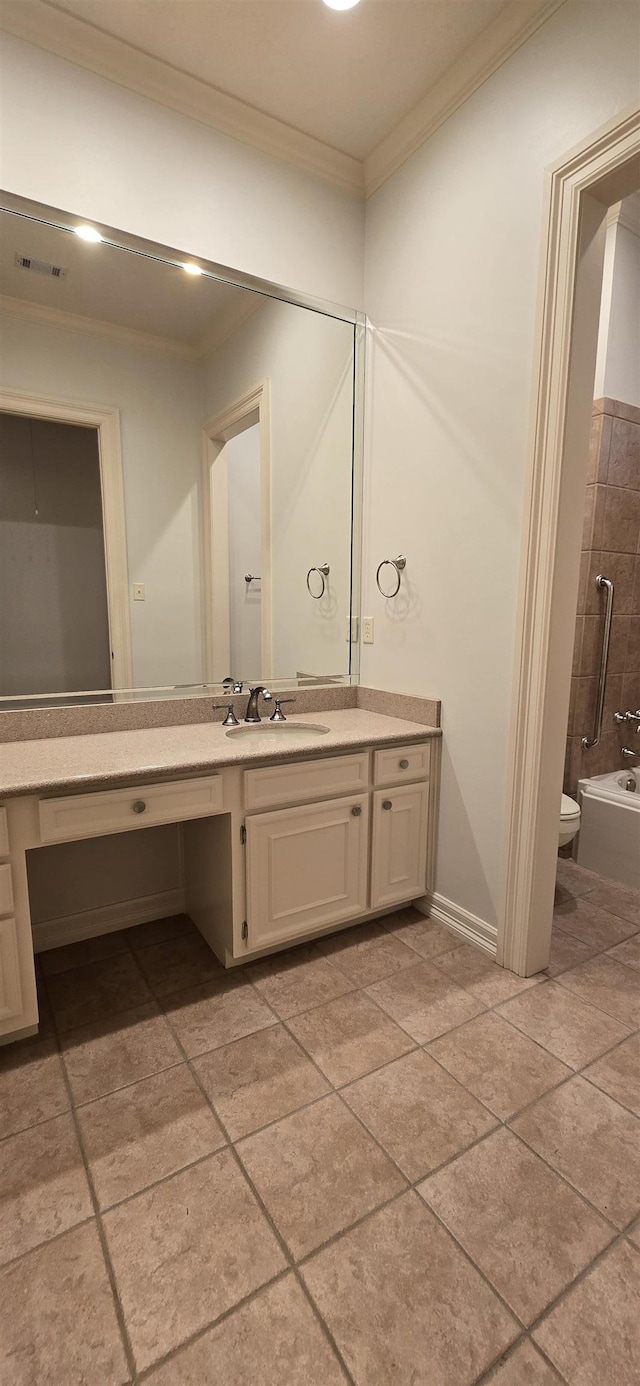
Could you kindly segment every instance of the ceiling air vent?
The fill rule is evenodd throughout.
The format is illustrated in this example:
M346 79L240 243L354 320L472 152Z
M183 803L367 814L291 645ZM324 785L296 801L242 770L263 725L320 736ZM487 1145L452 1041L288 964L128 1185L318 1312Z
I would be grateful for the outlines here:
M15 260L15 264L19 267L50 277L61 279L65 278L67 274L67 269L63 267L28 256L16 253Z

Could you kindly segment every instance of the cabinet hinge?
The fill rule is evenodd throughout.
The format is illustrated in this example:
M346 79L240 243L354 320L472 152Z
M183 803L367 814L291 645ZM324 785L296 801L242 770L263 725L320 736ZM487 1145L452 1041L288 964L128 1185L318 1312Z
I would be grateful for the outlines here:
M241 935L243 940L248 940L248 922L244 921L242 925L241 931Z
M242 824L240 831L240 837L241 845L245 845L247 836L246 827Z

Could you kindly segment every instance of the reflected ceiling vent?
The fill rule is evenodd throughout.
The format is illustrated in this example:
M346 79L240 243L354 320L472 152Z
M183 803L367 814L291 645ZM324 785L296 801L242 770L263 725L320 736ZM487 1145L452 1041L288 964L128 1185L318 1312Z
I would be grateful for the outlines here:
M64 279L67 274L67 268L27 256L16 253L15 262L17 266L27 270L33 271L46 276L58 279Z

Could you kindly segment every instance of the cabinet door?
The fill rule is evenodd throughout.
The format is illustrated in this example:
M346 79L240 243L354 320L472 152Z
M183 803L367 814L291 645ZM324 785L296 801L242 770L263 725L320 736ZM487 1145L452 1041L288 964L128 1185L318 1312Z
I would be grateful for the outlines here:
M421 784L377 791L373 795L372 877L371 909L376 908L424 895L426 887L428 799L428 783Z
M367 910L368 844L368 795L360 794L327 802L248 816L246 820L248 936L249 948L262 948L359 915Z

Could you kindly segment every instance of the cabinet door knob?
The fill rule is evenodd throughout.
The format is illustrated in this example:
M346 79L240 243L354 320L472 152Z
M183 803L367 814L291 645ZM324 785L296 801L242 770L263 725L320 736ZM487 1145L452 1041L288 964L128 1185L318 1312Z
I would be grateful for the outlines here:
M393 806L391 800L385 799L382 803L382 808L385 810L391 810Z
M133 803L133 809L134 813L139 814L143 813L146 809L146 802L142 800L138 800Z
M352 807L351 812L352 816L357 817L361 815L362 809L360 805L356 805Z
M399 761L399 766L402 770L409 768L409 759L404 758Z

